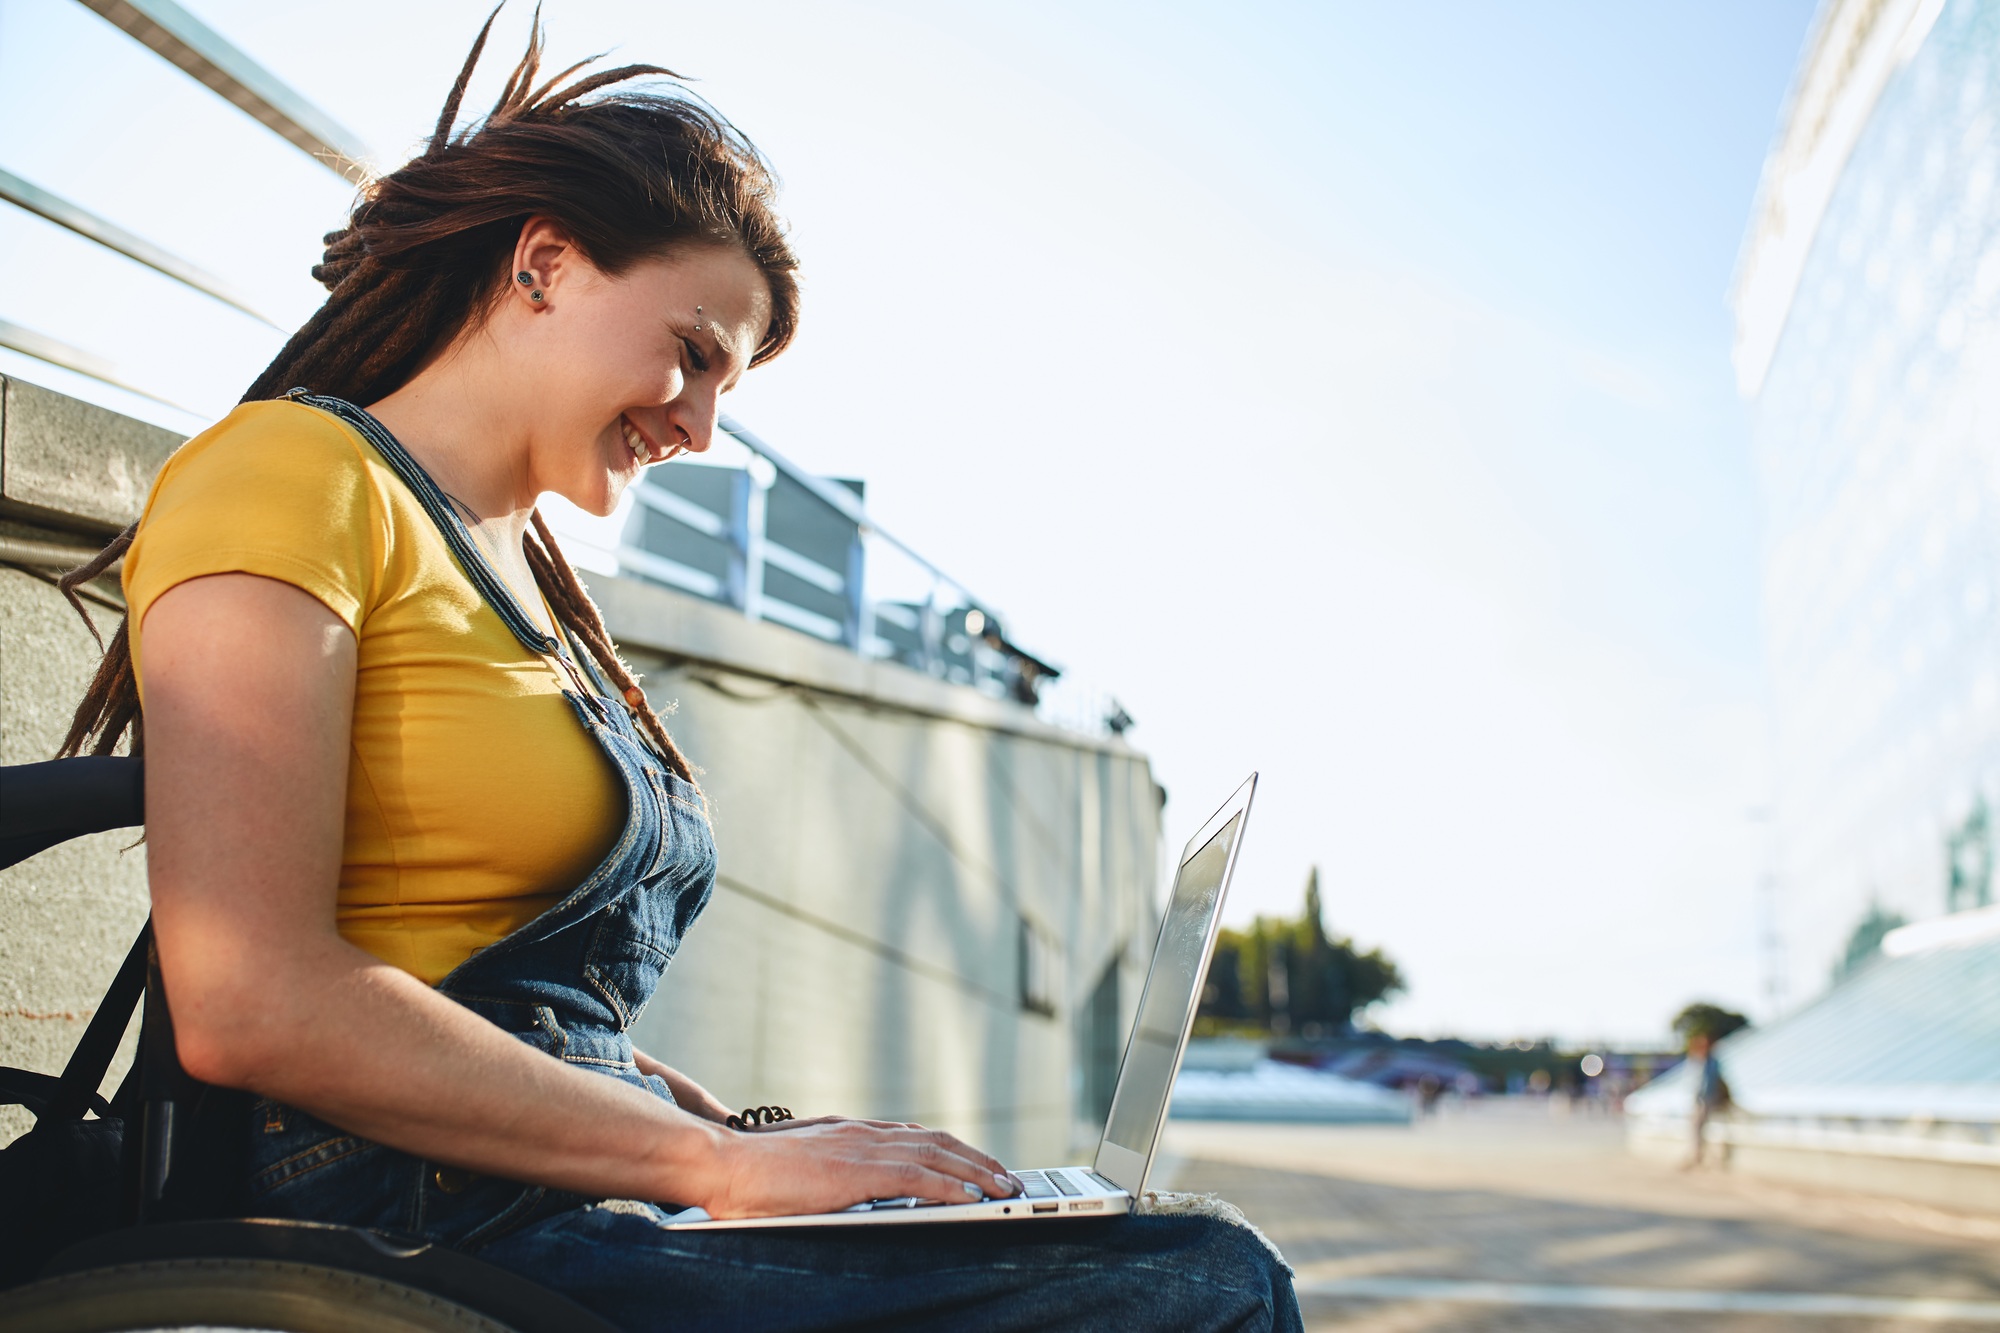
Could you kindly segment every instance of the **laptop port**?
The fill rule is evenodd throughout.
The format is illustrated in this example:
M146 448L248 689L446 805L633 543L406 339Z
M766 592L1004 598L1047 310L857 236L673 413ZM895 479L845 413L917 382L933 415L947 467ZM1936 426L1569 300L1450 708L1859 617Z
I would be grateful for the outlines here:
M1103 1200L1086 1200L1072 1203L1070 1207L1072 1211L1098 1211L1103 1209Z
M1036 1214L1051 1213L1057 1212L1061 1205L1057 1202L1037 1203L1032 1204L1032 1212Z

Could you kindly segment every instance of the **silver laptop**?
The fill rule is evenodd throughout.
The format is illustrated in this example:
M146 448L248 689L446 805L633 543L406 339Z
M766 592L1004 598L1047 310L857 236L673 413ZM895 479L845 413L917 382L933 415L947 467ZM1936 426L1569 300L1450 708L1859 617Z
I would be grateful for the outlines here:
M1254 772L1188 842L1179 860L1173 888L1114 1092L1106 1125L1092 1166L1015 1171L1026 1190L1020 1195L951 1205L910 1198L875 1200L832 1213L717 1220L697 1207L672 1215L668 1227L712 1229L1009 1220L1103 1216L1128 1211L1134 1199L1143 1194L1185 1045L1190 1035L1227 888L1236 863L1257 780Z

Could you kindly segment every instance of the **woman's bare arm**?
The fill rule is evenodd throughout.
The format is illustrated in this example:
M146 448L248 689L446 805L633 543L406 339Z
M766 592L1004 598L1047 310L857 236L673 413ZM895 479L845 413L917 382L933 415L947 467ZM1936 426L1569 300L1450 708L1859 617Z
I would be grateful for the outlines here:
M841 1122L781 1135L738 1135L615 1080L570 1067L522 1043L408 975L343 942L335 923L356 662L354 637L326 607L296 587L254 575L223 574L180 583L152 605L143 624L149 861L157 942L183 1064L194 1077L294 1104L346 1130L443 1163L596 1195L697 1202L719 1217L819 1210L891 1194L963 1201L968 1183L990 1193L1010 1193L996 1161L942 1133Z

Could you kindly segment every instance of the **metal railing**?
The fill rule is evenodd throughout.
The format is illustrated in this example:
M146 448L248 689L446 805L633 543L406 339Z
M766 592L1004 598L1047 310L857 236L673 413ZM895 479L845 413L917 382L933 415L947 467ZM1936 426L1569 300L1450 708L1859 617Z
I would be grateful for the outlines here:
M863 483L815 477L739 423L724 416L717 442L703 458L654 469L637 483L614 550L619 572L735 608L750 618L776 623L855 652L1031 705L1062 672L1007 641L999 615L957 581L874 521L865 510Z
M861 483L827 480L806 471L727 416L709 457L654 470L632 488L632 505L608 553L618 572L731 607L752 619L778 624L856 653L1037 707L1047 721L1088 733L1122 732L1129 723L1114 701L1066 682L1057 701L1046 695L1061 671L1009 642L993 609L867 516ZM365 178L368 151L361 141L172 0L78 0L85 6L338 175L353 182ZM0 168L0 198L279 331L284 328L229 282L37 184ZM0 317L0 346L97 382L190 412L94 353Z
M368 153L360 140L172 0L78 0L83 5L335 173L353 182L364 178ZM283 328L228 282L37 184L0 169L0 199L62 227L100 247L131 259L210 299L224 303L276 330ZM193 415L200 415L187 405L142 386L112 361L31 327L0 319L0 347Z

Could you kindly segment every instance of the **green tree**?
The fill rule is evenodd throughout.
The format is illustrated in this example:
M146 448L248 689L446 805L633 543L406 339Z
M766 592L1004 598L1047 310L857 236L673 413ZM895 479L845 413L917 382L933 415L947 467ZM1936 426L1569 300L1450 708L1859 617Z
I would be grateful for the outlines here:
M1850 934L1841 959L1834 966L1832 980L1837 984L1852 975L1880 952L1883 939L1892 931L1906 924L1906 919L1897 913L1883 909L1880 904L1871 901L1869 908Z
M1992 901L1992 884L1994 861L1990 812L1982 795L1960 824L1947 834L1947 910L1953 912L1989 905Z
M1350 1026L1356 1013L1406 988L1396 964L1378 948L1363 952L1348 938L1330 937L1325 929L1317 867L1307 881L1304 912L1296 919L1258 917L1248 929L1221 931L1199 1014L1216 1023L1247 1025L1280 1035L1302 1030L1306 1025L1341 1031Z
M1695 1002L1686 1006L1672 1021L1672 1028L1684 1042L1696 1036L1706 1036L1712 1041L1719 1041L1737 1031L1750 1026L1749 1020L1742 1014L1708 1002Z

